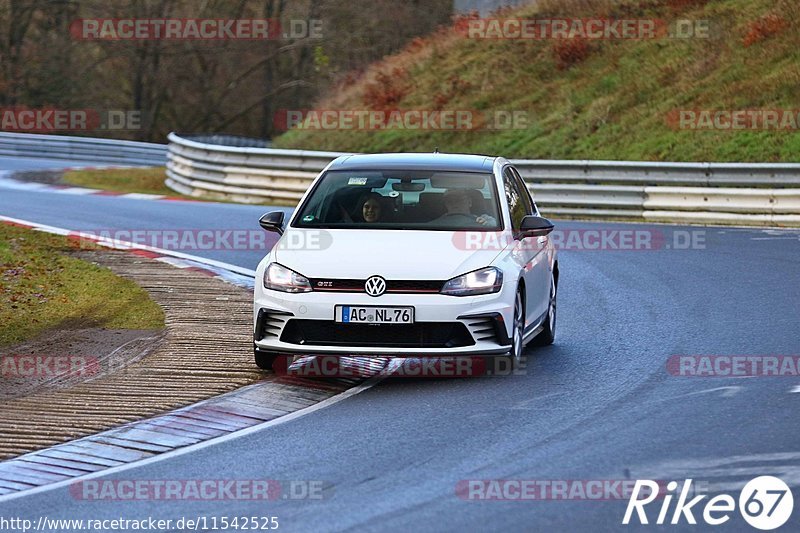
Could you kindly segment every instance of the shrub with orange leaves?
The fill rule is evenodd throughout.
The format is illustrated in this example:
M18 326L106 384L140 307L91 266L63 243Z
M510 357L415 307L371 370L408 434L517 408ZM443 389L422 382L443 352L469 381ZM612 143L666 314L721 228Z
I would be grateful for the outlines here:
M747 33L743 40L743 46L748 47L755 43L760 42L786 29L788 26L786 19L774 13L768 14L753 22L749 25Z
M384 110L395 109L401 100L407 95L411 88L407 78L407 71L400 67L395 67L389 72L378 72L375 77L375 81L367 85L364 92L363 100L365 105L370 108L376 110Z
M588 42L585 38L572 38L557 40L553 47L553 51L558 70L564 70L572 66L585 60L590 55L591 49Z
M472 86L470 82L461 78L457 75L451 75L447 81L447 86L443 92L436 93L433 98L436 110L440 110L455 97L465 94Z

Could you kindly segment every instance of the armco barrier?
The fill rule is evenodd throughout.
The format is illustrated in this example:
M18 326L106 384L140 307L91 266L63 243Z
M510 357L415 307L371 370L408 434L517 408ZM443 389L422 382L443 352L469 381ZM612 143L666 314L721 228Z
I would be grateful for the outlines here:
M513 160L545 215L575 218L604 218L684 223L783 226L800 226L800 163L682 163L593 161ZM167 160L167 185L178 192L191 195L208 195L252 203L293 202L299 200L311 181L326 164L343 153L294 150L283 150L250 146L227 146L214 143L215 139L203 136L188 137L170 133Z
M166 160L167 146L162 144L84 137L0 132L0 156L7 156L29 158L42 158L101 164L132 166L163 166Z
M169 138L166 184L175 191L188 195L220 197L245 202L295 202L300 198L319 171L341 153L275 149L241 146L231 146L206 143L203 135L189 138L170 133Z
M718 163L662 162L600 161L584 160L513 160L523 178L528 181L539 182L660 186L751 187L800 187L800 164L792 163Z
M800 226L800 163L682 163L591 161L514 160L544 214L553 217L596 218L684 223L783 226ZM96 138L0 132L0 156L58 159L93 164L167 166L167 185L180 193L197 196L208 196L252 203L292 203L298 200L321 169L341 153L268 148L264 141L224 135L181 136L171 132L168 145Z

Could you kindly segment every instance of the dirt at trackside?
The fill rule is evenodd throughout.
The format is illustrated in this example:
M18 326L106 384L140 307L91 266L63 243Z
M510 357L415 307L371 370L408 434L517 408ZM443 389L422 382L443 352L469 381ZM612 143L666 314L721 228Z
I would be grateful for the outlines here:
M30 383L13 383L0 375L0 382L6 383L0 403L3 415L0 419L0 460L113 428L125 423L150 417L212 397L264 379L274 379L273 374L265 374L254 365L252 351L252 291L240 288L202 273L122 252L102 250L80 252L80 258L100 265L139 284L164 311L166 327L163 338L151 331L130 331L119 334L113 330L82 329L67 331L51 331L24 345L28 351L71 355L102 354L95 374L57 380L34 380Z
M166 332L159 330L140 330L93 328L57 328L48 330L32 340L0 350L0 401L21 397L54 389L68 387L102 377L111 373L122 371L127 366L143 358L162 343Z

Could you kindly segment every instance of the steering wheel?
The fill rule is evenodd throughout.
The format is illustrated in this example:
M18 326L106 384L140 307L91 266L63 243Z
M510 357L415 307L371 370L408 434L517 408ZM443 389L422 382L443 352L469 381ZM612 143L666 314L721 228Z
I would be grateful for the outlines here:
M470 214L458 213L448 213L444 215L443 214L443 218L451 218L460 217L471 222L475 222L476 224L478 217Z

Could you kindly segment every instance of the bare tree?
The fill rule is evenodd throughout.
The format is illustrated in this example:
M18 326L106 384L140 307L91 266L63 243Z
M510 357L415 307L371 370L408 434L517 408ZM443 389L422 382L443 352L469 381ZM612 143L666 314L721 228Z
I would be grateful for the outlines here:
M160 141L172 130L233 133L268 138L274 134L274 114L280 109L309 108L324 91L349 71L359 69L404 45L412 37L429 32L450 17L450 2L442 0L399 2L395 0L361 0L348 4L333 0L114 0L6 0L0 3L0 104L73 108L136 110L143 115L141 130L102 133L136 139ZM287 24L292 21L322 21L323 38L278 35L268 40L87 39L70 33L79 19L158 19L177 18L248 19L265 18Z

